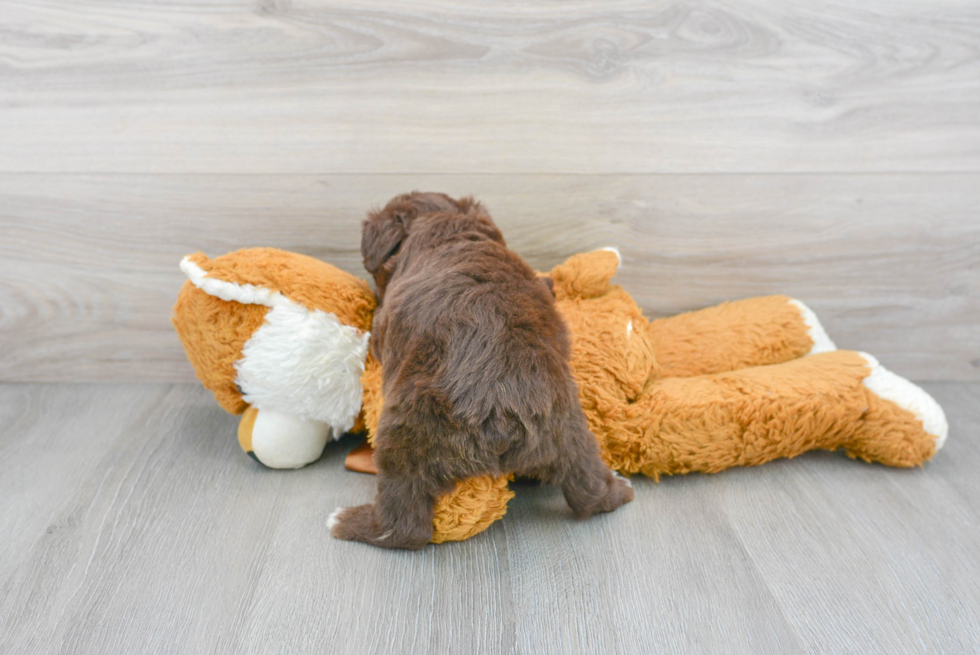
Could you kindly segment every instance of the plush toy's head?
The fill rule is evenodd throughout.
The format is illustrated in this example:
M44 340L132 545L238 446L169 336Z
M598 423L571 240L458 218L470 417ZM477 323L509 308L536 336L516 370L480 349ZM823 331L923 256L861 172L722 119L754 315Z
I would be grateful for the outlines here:
M301 421L318 421L327 424L337 437L352 427L361 409L362 391L360 379L368 352L369 332L376 298L365 281L311 257L268 248L240 250L211 260L199 253L185 257L180 266L189 279L182 288L174 312L173 322L198 377L225 410L240 415L249 405Z

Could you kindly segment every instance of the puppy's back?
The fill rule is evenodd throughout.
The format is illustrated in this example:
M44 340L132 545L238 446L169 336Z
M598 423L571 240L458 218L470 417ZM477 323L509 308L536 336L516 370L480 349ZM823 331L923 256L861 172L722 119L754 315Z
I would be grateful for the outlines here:
M553 293L528 265L487 230L481 229L475 216L436 214L418 219L399 256L399 276L388 289L384 361L386 372L392 370L391 393L425 391L443 400L443 409L463 425L479 429L492 439L534 439L554 413L577 401L570 392L569 347L565 326L554 305Z

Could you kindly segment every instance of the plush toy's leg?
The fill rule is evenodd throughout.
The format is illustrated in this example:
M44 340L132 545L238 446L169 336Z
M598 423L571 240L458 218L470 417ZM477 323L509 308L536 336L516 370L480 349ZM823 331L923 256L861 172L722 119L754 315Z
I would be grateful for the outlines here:
M907 467L923 464L942 445L947 429L942 409L924 390L884 369L871 357L856 352L838 351L797 359L782 364L689 378L664 378L652 384L641 397L623 409L624 421L599 420L594 426L607 461L620 472L650 475L715 472L734 466L755 465L783 457L792 457L810 450L843 448L852 456L892 466Z
M801 302L785 296L767 296L732 302L651 322L649 330L662 376L685 377L736 370L749 367L785 362L802 356L837 350L814 313Z
M278 469L291 469L300 468L319 459L332 432L328 424L319 421L298 419L269 410L260 411L251 405L242 415L238 432L239 442L245 452L267 467Z

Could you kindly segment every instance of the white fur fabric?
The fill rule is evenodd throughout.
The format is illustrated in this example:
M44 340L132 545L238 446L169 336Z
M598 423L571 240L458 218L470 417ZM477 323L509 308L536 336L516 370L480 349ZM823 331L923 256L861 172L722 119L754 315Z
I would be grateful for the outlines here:
M361 407L362 393L360 378L368 351L369 333L360 333L355 328L342 324L334 315L318 310L310 310L289 300L275 303L266 316L266 321L244 345L242 358L236 363L237 379L245 401L261 410L268 409L300 419L310 419L329 423L336 438L351 428Z
M802 302L796 299L791 299L789 304L793 304L800 311L802 318L808 329L808 333L813 343L813 345L808 355L810 355L838 350L836 346L825 330L814 312L806 305Z
M272 307L293 302L277 291L249 284L241 284L210 277L207 272L190 259L190 256L185 256L180 263L180 268L194 285L209 295L228 301L238 302L244 304L256 304Z
M873 372L863 380L863 385L880 397L890 401L912 413L923 425L925 431L936 438L935 450L941 450L948 436L948 423L944 412L939 404L925 390L908 380L888 370L880 364L876 358L867 353L861 352L860 355L865 358Z

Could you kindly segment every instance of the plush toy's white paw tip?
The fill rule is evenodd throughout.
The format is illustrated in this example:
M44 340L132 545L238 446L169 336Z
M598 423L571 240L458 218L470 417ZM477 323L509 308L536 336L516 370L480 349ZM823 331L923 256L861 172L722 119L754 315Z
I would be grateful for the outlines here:
M802 302L796 299L791 299L790 304L794 305L800 312L808 330L808 334L813 342L813 346L807 354L810 355L837 350L836 344L832 341L820 322L815 313L806 305Z
M922 424L925 431L936 439L935 448L937 452L943 447L948 436L948 424L944 411L935 399L919 386L885 368L870 354L861 352L860 355L865 358L872 370L871 374L863 380L863 385L880 397L890 401L912 413Z
M331 531L333 527L336 526L339 521L339 516L344 509L343 507L338 507L330 514L327 520L326 525Z
M292 416L265 409L258 411L252 430L252 451L258 460L267 467L277 469L294 469L303 467L319 459L331 434L330 425L318 421L297 419Z
M601 250L606 251L613 252L617 257L618 261L618 265L622 263L622 256L618 248L618 247L613 246L602 247Z

